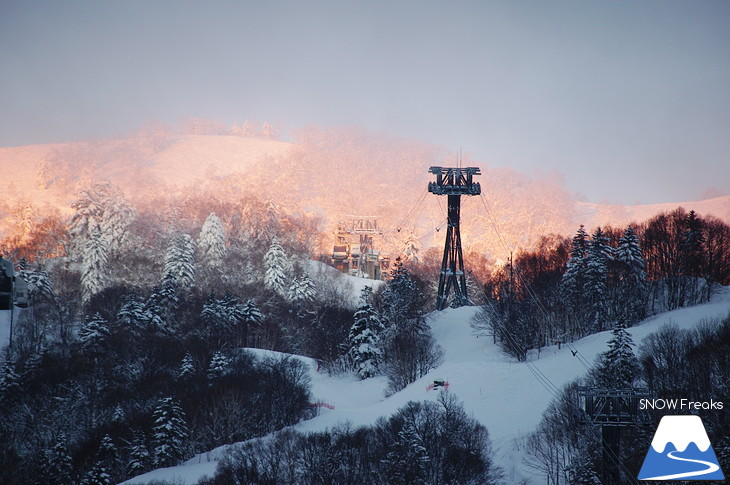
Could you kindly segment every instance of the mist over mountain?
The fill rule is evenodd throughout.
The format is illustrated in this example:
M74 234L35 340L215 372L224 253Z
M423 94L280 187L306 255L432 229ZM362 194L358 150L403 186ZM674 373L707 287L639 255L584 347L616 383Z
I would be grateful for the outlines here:
M200 121L178 134L161 125L149 125L129 137L85 142L0 148L0 164L7 176L0 205L0 237L21 236L38 220L49 214L68 218L75 194L94 183L107 180L118 187L135 206L144 206L165 197L209 199L212 205L251 196L275 202L283 210L317 218L321 253L331 251L331 235L338 221L349 215L374 215L385 232L379 244L384 253L397 254L407 236L415 237L424 248L441 245L446 221L446 200L428 193L429 166L480 166L482 195L462 199L462 234L465 250L482 252L495 259L505 259L512 250L532 247L543 234L571 234L579 224L622 226L680 206L730 222L730 195L701 201L632 206L590 203L579 201L565 189L560 173L522 173L479 160L462 159L444 149L421 141L371 133L356 127L320 128L311 126L294 133L292 142L279 141L270 124L257 131L248 126L228 128Z

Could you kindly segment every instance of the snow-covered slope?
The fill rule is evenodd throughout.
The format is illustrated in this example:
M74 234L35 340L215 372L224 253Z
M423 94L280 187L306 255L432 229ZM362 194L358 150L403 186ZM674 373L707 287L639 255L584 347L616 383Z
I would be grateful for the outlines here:
M516 362L502 354L489 338L475 338L469 324L478 308L466 307L431 313L428 317L434 336L446 352L444 361L438 368L400 392L385 399L385 378L377 378L360 381L351 376L331 377L319 372L314 361L300 356L311 368L313 399L335 405L333 410L323 408L319 416L296 425L295 429L306 432L327 429L339 423L349 422L354 426L373 424L378 417L390 415L410 400L436 400L438 395L436 391L426 391L426 387L434 380L449 380L449 391L462 400L467 411L488 428L495 448L497 463L505 469L507 482L516 483L523 479L535 484L542 483L542 477L533 477L522 467L522 453L514 446L521 437L535 429L553 396L532 374L535 367L557 388L584 374L587 369L580 357L592 362L599 353L605 351L611 332L605 332L587 337L573 344L579 353L575 357L569 348L550 347L542 350L539 359L532 355L531 365ZM629 331L638 345L647 336L669 323L675 323L684 329L694 327L706 318L725 317L730 311L730 287L708 304L677 310L652 317ZM202 477L214 473L216 462L228 447L223 447L195 457L179 467L156 470L126 482L130 484L144 484L152 480L175 479L187 484L193 484ZM267 351L255 350L263 356Z

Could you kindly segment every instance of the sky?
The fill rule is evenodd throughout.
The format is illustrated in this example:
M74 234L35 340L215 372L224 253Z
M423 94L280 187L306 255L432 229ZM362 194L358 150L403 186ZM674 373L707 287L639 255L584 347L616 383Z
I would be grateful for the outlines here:
M277 124L285 137L303 127L361 126L371 132L413 138L458 153L470 164L563 174L567 190L593 202L648 203L683 201L730 193L730 2L723 0L545 0L255 1L112 1L0 0L0 147L84 140L129 134L152 120L175 126L186 118L199 117L231 124L253 119Z

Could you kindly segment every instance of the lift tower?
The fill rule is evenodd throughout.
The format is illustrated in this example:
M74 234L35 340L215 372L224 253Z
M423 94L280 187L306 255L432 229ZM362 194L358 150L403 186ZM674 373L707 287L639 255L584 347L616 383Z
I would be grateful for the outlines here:
M466 305L470 303L467 292L460 233L460 199L462 195L478 196L481 192L480 184L473 181L473 175L480 175L480 167L453 168L433 166L429 168L429 172L436 175L436 181L428 183L428 191L436 195L448 195L448 222L436 306L437 310L443 310L446 306L450 291L453 285L455 302L459 305Z

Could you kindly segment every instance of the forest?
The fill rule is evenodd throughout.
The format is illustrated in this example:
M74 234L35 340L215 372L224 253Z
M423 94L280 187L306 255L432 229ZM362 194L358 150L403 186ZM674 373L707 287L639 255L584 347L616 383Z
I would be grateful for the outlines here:
M465 414L459 401L444 396L439 403L412 403L370 427L303 435L290 431L259 439L314 415L304 357L316 360L324 373L351 373L361 379L385 375L392 395L440 364L443 355L424 318L434 307L441 252L407 238L391 242L395 257L384 284L365 288L356 302L350 289L318 262L328 221L306 204L339 204L343 201L316 197L343 167L333 166L322 176L283 197L233 190L245 177L239 174L181 192L157 192L133 199L112 182L87 183L75 192L69 218L56 211L29 214L26 225L0 240L0 254L12 261L30 289L30 307L18 313L0 373L0 482L10 484L57 483L112 484L152 469L172 465L221 445L251 440L225 461L210 483L229 483L232 476L258 483L362 483L363 477L388 476L391 483L495 483L501 474L492 461L488 431ZM722 220L680 208L625 227L579 228L571 239L543 228L511 231L510 244L524 243L506 263L499 265L481 242L465 250L470 298L482 310L472 324L476 333L494 340L510 358L521 361L538 358L545 346L567 344L595 332L614 331L616 352L632 352L624 330L656 313L709 301L720 287L730 285L730 228ZM641 348L625 370L615 371L615 354L607 354L585 382L621 376L613 385L643 383L659 396L697 381L697 393L721 392L728 379L727 319L694 333L668 328ZM547 410L541 428L525 442L535 466L554 482L587 483L600 471L597 442L577 421L572 404L557 402ZM546 443L561 443L559 462L544 459ZM553 421L576 420L572 435L560 435ZM273 187L286 187L288 173L279 163ZM271 468L276 453L286 454L287 470ZM666 363L684 356L694 364L684 370ZM417 180L418 175L386 172L390 180ZM438 431L446 426L462 429L459 440ZM630 435L624 449L629 460L637 459ZM575 385L565 389L565 402L574 403ZM475 219L488 217L486 210L473 210ZM316 147L319 133L310 133L309 144ZM246 184L263 184L263 172ZM728 426L725 413L722 418L711 426ZM265 357L246 349L269 350ZM284 203L297 196L302 203Z

